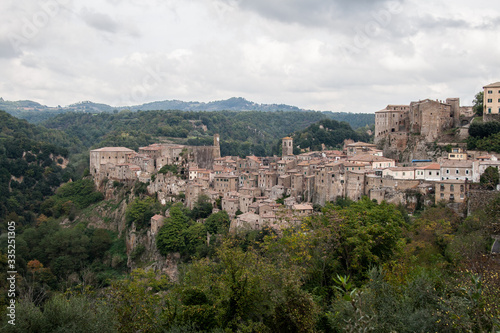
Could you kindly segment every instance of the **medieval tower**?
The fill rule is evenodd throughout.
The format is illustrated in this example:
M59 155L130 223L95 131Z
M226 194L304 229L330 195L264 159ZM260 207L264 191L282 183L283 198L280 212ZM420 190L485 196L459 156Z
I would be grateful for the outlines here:
M293 139L290 137L284 137L282 140L282 155L283 159L288 156L293 156Z
M214 139L213 148L214 146L213 154L214 158L219 158L221 157L220 148L220 135L218 134L214 134Z

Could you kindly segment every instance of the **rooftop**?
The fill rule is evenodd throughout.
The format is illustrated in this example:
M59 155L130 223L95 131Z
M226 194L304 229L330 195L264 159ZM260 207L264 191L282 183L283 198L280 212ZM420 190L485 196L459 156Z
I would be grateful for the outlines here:
M439 170L441 166L440 165L439 163L433 163L431 164L430 164L426 166L421 167L417 167L416 169L423 170Z
M293 205L293 209L298 210L313 210L313 207L311 205L307 204L295 204L297 205Z
M93 152L131 152L129 153L135 152L135 151L125 147L103 147L103 148L92 150L90 151Z
M500 82L494 82L496 83L492 83L485 86L482 88L489 88L500 87Z

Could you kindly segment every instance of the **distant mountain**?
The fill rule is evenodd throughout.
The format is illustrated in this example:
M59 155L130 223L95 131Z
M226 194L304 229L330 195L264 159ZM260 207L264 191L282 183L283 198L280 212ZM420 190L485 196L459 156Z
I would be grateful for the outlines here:
M120 107L117 109L128 109L132 111L136 111L140 110L144 111L157 110L169 110L192 111L219 111L223 110L232 111L266 111L270 112L275 111L306 111L297 107L283 104L260 104L249 101L241 97L233 97L226 100L214 101L206 103L202 102L185 102L177 100L172 100L160 101L133 106L125 107Z
M107 113L124 110L137 111L168 110L191 111L262 111L266 112L287 111L303 112L312 110L307 110L284 104L261 104L249 101L241 97L233 97L229 99L209 102L187 102L176 100L171 100L159 101L131 106L121 106L115 107L105 104L88 101L80 102L66 106L49 107L32 101L5 101L0 97L0 110L3 110L18 118L25 119L32 123L39 123L61 113L72 112L79 112L95 114L100 113ZM336 112L326 111L327 117L338 121L346 121L354 128L363 127L374 123L374 114L357 114L341 112Z

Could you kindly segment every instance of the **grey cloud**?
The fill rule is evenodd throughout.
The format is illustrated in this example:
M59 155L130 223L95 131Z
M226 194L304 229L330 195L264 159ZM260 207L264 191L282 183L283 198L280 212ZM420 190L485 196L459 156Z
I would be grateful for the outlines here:
M82 19L90 26L96 29L107 32L114 33L118 31L119 26L117 22L113 20L110 16L105 14L94 12L88 9L83 9L80 14Z
M9 38L1 38L0 41L0 58L13 58L17 57L20 53L20 51L16 49L15 42L16 44L16 38L21 38L20 36L12 35L9 37L13 40L9 40Z
M490 30L497 30L500 25L500 17L493 17L495 18L490 18L476 25L475 27L479 29Z
M445 29L465 28L469 29L471 27L467 21L460 19L447 18L431 16L432 15L427 15L419 19L419 25L418 23L419 28L432 30Z
M223 1L236 4L242 9L254 11L265 17L283 22L304 24L309 25L321 25L327 22L353 16L362 17L369 12L382 6L389 2L403 3L403 0L395 0L391 1L385 0L360 0L356 1L348 0L276 0L272 1L264 0L221 0Z

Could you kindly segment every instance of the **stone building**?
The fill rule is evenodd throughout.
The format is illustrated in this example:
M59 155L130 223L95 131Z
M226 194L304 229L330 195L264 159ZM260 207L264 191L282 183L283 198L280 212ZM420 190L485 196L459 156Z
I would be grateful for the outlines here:
M214 137L214 146L191 146L164 144L155 144L145 147L139 147L139 153L124 147L106 147L90 151L90 172L98 186L105 178L121 180L134 179L133 173L137 177L141 176L141 173L150 174L160 169L165 165L180 165L186 163L193 163L201 168L212 169L214 163L220 156L219 137L217 133ZM140 170L137 172L136 167Z
M356 155L372 154L373 155L380 153L381 152L376 149L376 144L372 144L363 142L355 142L353 143L345 144L344 149L348 157Z
M435 197L435 202L436 204L441 201L460 203L463 203L466 199L467 193L469 189L470 185L467 181L450 179L448 180L443 180L436 182Z
M128 163L130 158L138 153L130 149L123 147L105 147L100 149L90 150L90 174L95 177L100 173L102 167L103 167L107 164L111 164L115 165Z
M459 118L459 114L460 110L459 105L459 100L454 98L452 99L449 98L444 102L428 99L421 101L410 103L409 122L409 132L423 136L427 142L435 141L443 131L454 127Z
M442 180L446 180L450 179L455 180L473 180L473 162L471 161L449 160L445 160L441 165L441 169L440 171Z
M290 137L284 137L282 140L282 157L283 159L287 159L288 157L293 156L293 139Z
M483 100L483 118L488 118L489 115L493 115L500 114L500 82L496 82L483 87L484 91Z
M347 161L356 164L363 165L369 169L382 169L386 168L395 167L395 160L381 156L365 154L366 155L357 155L348 157Z
M389 133L400 132L407 132L409 128L409 121L408 117L410 106L408 105L388 105L385 109L375 112L375 143L379 142L381 138L386 137Z
M418 135L424 138L425 142L433 142L446 130L460 126L460 116L468 112L471 107L460 107L460 102L459 98L449 98L445 101L433 100L428 99L412 102L408 105L388 105L385 109L375 112L375 143L379 143L384 139L390 141L387 143L401 151L405 149L409 134Z
M441 165L438 163L432 163L428 165L421 167L417 167L416 170L415 175L415 179L423 180L428 181L436 181L441 180L440 171L441 173Z
M220 193L224 193L233 191L237 191L238 187L238 183L239 177L235 175L222 174L220 175L216 175L214 179L214 190L219 192Z
M411 180L415 179L415 167L390 167L392 168L387 168L382 171L382 176L385 177L395 179L402 179Z

